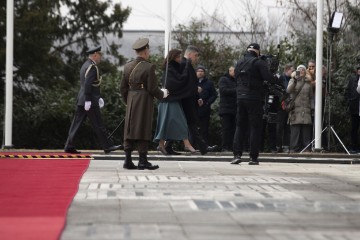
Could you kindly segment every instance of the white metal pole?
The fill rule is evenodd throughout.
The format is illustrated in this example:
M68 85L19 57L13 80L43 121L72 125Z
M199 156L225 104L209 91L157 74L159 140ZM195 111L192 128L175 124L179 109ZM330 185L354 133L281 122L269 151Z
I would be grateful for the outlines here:
M316 80L315 103L315 140L316 138L315 145L315 150L320 150L322 145L321 143L322 121L322 83L323 49L323 0L317 0L317 13L316 48Z
M164 57L166 57L169 51L169 49L171 46L171 13L172 15L171 4L172 0L166 0L166 19L165 36L165 44L164 53Z
M6 90L5 120L5 139L4 148L12 148L12 126L13 104L13 55L14 21L14 0L7 0L7 18L6 41L6 85L5 92Z

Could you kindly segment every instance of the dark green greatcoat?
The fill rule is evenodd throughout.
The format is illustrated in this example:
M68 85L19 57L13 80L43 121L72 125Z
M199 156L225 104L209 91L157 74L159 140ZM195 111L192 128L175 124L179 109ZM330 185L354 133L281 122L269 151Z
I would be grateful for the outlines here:
M154 109L154 98L161 100L163 97L163 92L159 89L155 74L155 65L139 57L136 59L126 64L124 67L123 77L120 86L120 91L122 98L126 105L126 110L124 132L124 140L146 140L150 141L152 138L152 124Z

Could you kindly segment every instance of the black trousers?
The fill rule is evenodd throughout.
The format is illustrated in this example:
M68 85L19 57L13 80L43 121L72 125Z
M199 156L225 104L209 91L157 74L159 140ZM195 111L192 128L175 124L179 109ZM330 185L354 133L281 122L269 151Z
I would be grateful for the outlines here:
M232 150L233 148L233 142L236 126L236 115L232 114L224 114L219 117L221 117L222 129L222 147L223 149Z
M210 118L211 112L207 113L202 116L199 116L199 120L200 130L199 128L200 134L207 145L210 145L208 144L209 132Z
M74 139L80 127L87 117L88 117L93 128L98 138L103 149L106 149L114 145L112 140L109 138L101 116L100 109L97 105L97 107L91 107L89 111L85 111L83 106L77 106L73 120L69 130L68 136L67 140L65 144L65 149L72 148L74 148Z
M359 148L358 139L358 132L360 124L360 116L357 114L351 114L351 130L350 134L351 140L351 150L360 150Z
M195 146L197 146L201 152L205 152L206 151L208 146L200 134L198 127L199 121L197 110L197 102L195 96L194 97L190 97L188 98L182 99L182 105L187 122L188 127L191 138L194 142Z
M265 141L267 138L267 145L270 149L272 151L277 150L276 147L276 127L277 123L269 123L266 118L263 121L263 129L262 133L261 148L260 148L263 152L265 149Z
M288 123L288 112L285 111L281 109L278 112L278 122L276 128L276 145L278 148L282 148L284 146L289 146L290 138L290 126Z
M236 131L235 132L233 149L234 155L242 155L243 151L243 147L247 140L247 131L249 131L249 146L250 156L253 160L257 160L259 153L261 142L262 129L263 121L263 102L260 100L253 100L241 99L237 101Z

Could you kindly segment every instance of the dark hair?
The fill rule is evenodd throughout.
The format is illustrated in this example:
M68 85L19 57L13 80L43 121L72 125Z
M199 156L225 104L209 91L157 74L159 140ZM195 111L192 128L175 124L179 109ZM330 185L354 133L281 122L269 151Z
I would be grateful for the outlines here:
M293 64L289 63L290 64L286 64L284 67L284 71L290 70L293 66L294 68Z
M191 52L195 52L199 53L200 51L197 47L193 45L189 45L189 47L188 45L185 51L187 53Z
M165 68L166 68L166 64L169 62L173 61L178 57L181 55L181 50L175 49L171 49L168 53L168 54L164 61L163 66Z

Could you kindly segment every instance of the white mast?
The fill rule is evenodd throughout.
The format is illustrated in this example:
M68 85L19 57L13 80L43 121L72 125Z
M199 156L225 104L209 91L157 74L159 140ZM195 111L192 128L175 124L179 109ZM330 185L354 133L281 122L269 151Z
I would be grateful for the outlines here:
M5 139L4 148L12 148L12 126L13 104L13 49L14 27L14 0L7 0L7 12L6 17L7 15L6 38L6 84L5 93L6 97L5 104Z

